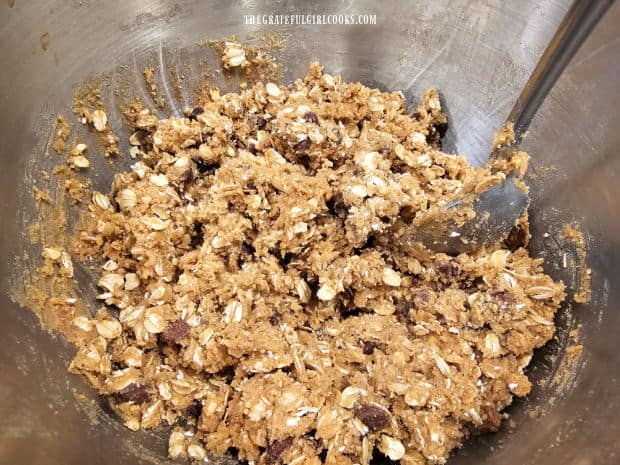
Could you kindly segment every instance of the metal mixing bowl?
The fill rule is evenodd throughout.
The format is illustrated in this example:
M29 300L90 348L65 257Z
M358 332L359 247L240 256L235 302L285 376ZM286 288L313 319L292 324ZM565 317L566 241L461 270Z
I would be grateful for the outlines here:
M199 79L201 62L210 52L195 45L197 40L235 35L241 38L258 26L244 26L243 15L261 13L356 13L377 14L377 26L278 26L288 35L288 45L281 53L287 80L304 74L310 59L319 59L330 72L386 89L402 90L411 103L429 86L440 88L452 124L444 140L448 149L470 154L472 162L480 164L487 153L492 132L502 123L514 99L567 8L567 1L436 0L427 2L387 1L236 1L216 2L196 0L7 0L0 5L0 121L2 169L0 173L1 261L2 293L0 297L0 464L39 465L166 463L164 432L129 433L80 379L65 371L73 351L69 345L41 329L36 317L10 300L11 291L18 283L23 264L39 253L27 243L26 225L34 210L29 181L40 170L58 162L44 155L49 137L49 116L60 111L69 116L72 90L94 73L107 73L112 82L129 79L131 91L148 101L139 71L147 63L165 70L175 68L186 75L182 98L188 107L192 100L191 82ZM529 371L537 382L532 396L509 408L517 428L471 440L451 460L451 464L607 465L619 462L620 354L615 345L620 328L620 287L613 284L620 269L620 177L620 121L617 77L620 73L619 6L615 4L587 42L536 117L524 145L533 157L531 218L534 237L531 253L547 257L546 271L574 286L579 276L562 267L562 256L574 254L565 242L553 240L562 223L580 222L587 238L594 293L589 304L564 306L557 318L560 328L557 339L537 354ZM584 355L572 362L565 356L569 330L580 325ZM113 170L102 162L95 187L105 190ZM173 97L168 80L159 82L164 97ZM111 90L104 97L113 106L121 98ZM119 128L118 114L111 121Z

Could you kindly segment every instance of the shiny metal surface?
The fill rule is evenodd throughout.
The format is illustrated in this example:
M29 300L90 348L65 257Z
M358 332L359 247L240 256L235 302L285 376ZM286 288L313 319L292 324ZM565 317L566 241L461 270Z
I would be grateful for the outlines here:
M572 4L549 43L516 101L507 119L514 124L515 136L515 143L519 144L523 135L527 130L538 109L583 43L608 9L615 1L611 0L574 0Z
M527 195L518 188L514 180L514 176L509 176L500 184L492 187L474 199L467 202L463 199L452 202L445 208L452 210L456 210L468 204L472 206L476 216L457 227L448 227L431 222L414 225L412 235L432 250L456 255L494 244L506 238L510 230L524 214L529 204ZM513 123L514 137L510 147L515 147L519 145L533 118L562 73L601 18L612 4L614 0L574 0L550 41L516 100L506 122ZM502 156L507 148L491 152L489 160Z
M425 246L434 251L446 253L455 256L459 254L474 251L483 246L487 247L498 243L506 238L511 230L526 211L529 204L529 197L516 185L514 175L509 175L504 181L491 187L478 195L474 194L472 198L457 200L448 204L445 210L454 211L466 209L468 205L474 210L476 216L457 226L451 221L447 221L443 218L435 218L427 222L416 223L409 229L413 240L422 242Z
M33 210L31 196L24 187L25 178L56 162L53 154L42 156L49 136L49 115L62 110L68 116L73 88L94 73L107 73L112 82L128 75L131 91L148 99L139 74L142 63L182 70L189 82L197 79L208 50L194 46L197 40L234 34L241 37L258 26L244 26L242 15L264 13L377 14L377 26L280 26L288 35L288 46L282 53L287 79L303 74L310 59L318 59L332 72L342 72L346 78L389 89L401 89L412 104L431 85L440 89L452 123L444 141L448 149L468 153L475 164L484 162L493 131L505 120L514 99L568 8L568 2L554 0L507 2L496 0L437 0L432 2L376 1L260 1L212 2L197 0L72 0L42 1L10 0L0 3L0 121L2 169L0 187L2 294L0 298L0 463L44 465L165 463L163 434L128 432L103 407L93 408L75 398L91 393L83 381L65 372L72 348L41 330L35 317L9 299L17 268L33 253L24 230ZM615 285L620 268L620 215L616 199L620 197L620 118L616 76L620 74L619 8L616 3L585 44L540 109L522 146L533 156L531 217L534 236L532 252L546 257L548 272L572 285L579 276L562 267L562 256L572 251L554 234L564 222L581 222L590 248L588 259L593 275L593 297L590 304L567 306L558 317L561 329L555 342L536 355L530 373L539 381L531 397L510 408L518 428L474 439L453 457L450 465L489 464L516 465L608 465L619 461L620 357L616 342L620 327L620 288ZM568 373L561 368L566 362L567 330L580 324L584 355ZM112 171L101 161L101 174L94 187L104 190ZM170 81L157 83L174 104ZM104 97L109 104L120 103L121 97L107 91ZM182 98L188 105L192 95L191 85L184 85ZM534 407L542 409L540 419L527 414ZM49 32L49 42L43 51L41 38Z

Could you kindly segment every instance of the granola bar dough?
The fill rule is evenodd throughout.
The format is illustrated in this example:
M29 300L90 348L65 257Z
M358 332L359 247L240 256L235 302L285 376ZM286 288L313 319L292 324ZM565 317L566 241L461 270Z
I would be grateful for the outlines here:
M107 396L130 430L170 425L169 456L196 459L237 449L239 458L256 464L337 465L368 464L375 450L404 465L440 464L471 434L497 429L512 398L528 394L531 384L523 371L535 350L554 336L553 316L564 296L564 287L543 273L541 260L529 257L526 249L527 223L519 224L522 239L454 257L393 240L402 221L499 181L497 169L469 167L465 157L440 152L440 131L446 122L436 90L428 90L414 113L407 110L402 94L382 92L326 74L315 62L306 77L286 86L260 83L237 94L210 89L184 118L158 119L152 112L135 105L130 113L133 151L139 158L130 171L116 174L109 194L95 192L78 228L73 252L84 262L99 265L100 300L106 304L94 318L76 317L78 351L69 369L86 376L97 390ZM524 172L528 154L519 152L504 167Z

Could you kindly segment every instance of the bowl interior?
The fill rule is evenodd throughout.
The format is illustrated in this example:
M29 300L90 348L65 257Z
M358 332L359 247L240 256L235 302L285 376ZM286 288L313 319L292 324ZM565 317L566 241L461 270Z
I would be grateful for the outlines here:
M243 14L377 14L377 26L276 26L286 46L273 54L284 67L285 82L304 75L311 60L319 60L329 72L382 89L401 90L412 106L431 85L439 89L451 123L443 144L448 150L467 154L473 164L483 163L494 131L501 125L519 91L568 6L566 2L524 0L517 6L494 1L439 0L415 6L395 0L384 2L253 1L233 2L107 0L103 1L16 2L0 6L0 59L8 71L0 76L3 107L0 115L2 178L2 294L0 298L0 332L5 345L0 354L2 370L0 412L6 420L0 427L0 456L9 463L106 464L113 450L115 463L165 463L166 440L162 432L129 433L81 380L65 371L73 351L69 345L41 329L36 317L16 304L10 297L40 254L28 241L27 226L36 216L31 190L41 170L50 170L58 161L50 146L57 112L75 121L70 109L74 88L94 76L101 78L103 95L113 128L121 138L123 154L129 153L119 107L133 97L152 103L141 74L146 66L156 68L156 82L167 105L159 114L178 113L190 106L206 70L216 70L218 63L210 48L196 44L201 40L266 31L264 27L245 25ZM619 450L613 439L620 435L620 425L615 412L620 405L620 355L613 342L620 326L619 291L612 283L620 265L620 213L614 203L620 192L616 176L620 174L617 76L620 72L618 30L620 8L616 5L608 13L540 110L523 145L533 158L529 179L531 187L532 254L544 257L549 274L566 282L574 293L585 269L562 265L578 258L572 245L560 238L563 224L580 223L589 246L587 261L593 276L593 295L589 304L566 304L558 314L558 337L537 353L530 369L536 387L530 398L516 402L509 410L518 427L473 439L451 459L450 464L499 463L510 464L611 463ZM95 156L93 188L107 192L113 172L129 167L127 155L112 165ZM585 355L576 359L565 356L572 329L579 329ZM85 297L93 287L91 276L83 274ZM96 145L86 129L80 136Z

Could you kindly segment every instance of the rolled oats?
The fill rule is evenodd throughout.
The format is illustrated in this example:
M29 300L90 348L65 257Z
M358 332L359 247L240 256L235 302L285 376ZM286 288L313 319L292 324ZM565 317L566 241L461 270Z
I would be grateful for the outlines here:
M317 292L317 296L320 300L327 301L334 299L336 295L336 291L333 287L328 284L324 284Z
M82 155L87 149L88 148L87 144L81 143L77 143L71 153L74 156Z
M198 444L192 444L188 446L187 451L189 457L194 460L204 460L206 456L206 451L203 447Z
M152 229L156 231L161 231L166 229L170 223L169 221L165 221L156 216L148 215L142 218L142 222L147 226Z
M135 367L140 368L142 365L142 360L143 352L140 348L133 346L128 346L120 353L120 358L124 364L130 367Z
M156 428L161 422L162 418L162 414L164 411L164 404L162 400L157 400L145 409L141 417L140 423L140 427L144 429L149 428Z
M137 196L135 192L131 189L127 188L120 191L116 196L116 200L119 206L122 210L129 211L136 206L137 202Z
M115 273L108 273L99 278L98 285L112 293L124 286L124 279L123 275Z
M539 300L549 299L553 297L556 293L556 289L551 287L543 286L534 286L526 290L526 293L534 299Z
M108 197L105 195L99 192L95 191L92 197L94 205L95 204L101 208L105 210L110 210L112 209L112 205Z
M82 155L77 155L79 156L71 157L70 162L74 167L83 169L89 167L90 163L88 159Z
M45 247L43 250L43 257L53 261L57 261L61 258L62 250L61 248L55 247Z
M240 44L234 40L229 40L224 43L224 51L222 55L222 63L225 68L243 67L248 65L249 63L246 59L245 51L241 44Z
M103 270L111 272L117 270L118 268L118 264L116 261L112 260L107 260L102 267Z
M105 319L96 321L95 326L98 334L106 339L113 339L119 336L122 332L122 325L117 320L111 319Z
M359 389L355 387L349 386L342 391L340 397L340 406L349 409L353 408L355 404L360 397L360 393Z
M157 126L158 122L157 116L151 114L147 111L149 110L145 110L139 114L134 123L137 128L145 129L149 129ZM158 134L154 134L153 137L154 143L156 144L159 142L155 139L158 137Z
M436 90L427 91L414 113L406 108L402 94L382 92L326 74L314 63L307 76L288 87L269 82L226 95L214 87L203 92L197 106L180 118L159 119L153 111L139 108L131 115L130 156L138 158L129 172L116 174L109 196L95 191L80 224L74 249L79 259L101 258L98 297L115 310L101 310L94 319L73 315L70 320L80 342L70 370L85 375L97 389L111 398L130 430L175 424L168 445L169 456L201 461L234 447L248 463L312 465L358 463L369 465L375 447L390 459L407 464L442 463L470 431L496 429L513 395L527 395L531 386L523 372L534 350L554 335L553 315L564 296L562 285L552 281L524 248L500 244L456 257L433 253L407 239L406 229L447 203L497 183L506 169L523 173L528 157L522 152L498 167L472 168L463 157L440 152L440 127L446 123ZM219 49L225 68L245 68L261 58L231 38ZM74 275L71 260L65 249L52 244L43 248L44 269L66 277ZM106 112L92 114L97 131L109 131ZM74 160L87 150L75 146Z
M74 275L74 271L72 259L69 253L64 250L61 254L60 261L62 268L60 274L71 279Z
M174 459L181 457L185 457L187 454L187 447L185 437L181 428L177 427L171 434L169 438L168 452L170 457Z
M138 276L134 273L126 273L124 277L124 289L128 291L130 291L136 289L140 286L140 281Z
M296 288L297 294L299 298L302 303L307 303L310 301L311 295L311 291L307 283L302 279L300 279L297 283Z
M441 373L443 375L447 377L451 376L450 375L450 367L446 362L440 355L436 354L435 353L433 357L434 359L437 367Z
M168 180L166 176L162 174L153 174L149 177L149 181L156 186L160 187L164 187L168 185Z
M143 144L144 143L143 134L141 131L136 131L130 135L129 140L128 140L130 145L135 146L139 146Z
M499 339L496 333L489 333L485 336L484 343L484 350L487 355L491 357L495 357L499 356L501 352L501 348Z
M101 132L105 130L107 125L107 117L106 113L102 110L98 109L100 110L95 110L92 117L93 121L93 125L97 131Z
M133 146L131 146L129 152L130 156L132 159L136 159L137 158L145 155L140 149L139 147Z
M224 311L224 320L227 324L233 322L238 323L242 320L243 316L243 306L240 302L236 301L231 301L226 307Z
M95 324L95 322L87 317L85 316L80 316L73 319L73 325L86 332L90 331L94 328Z
M161 307L153 307L146 310L144 317L144 326L147 331L152 334L156 334L161 333L166 329L167 323L164 317Z
M382 277L384 283L390 286L397 287L401 285L401 278L399 273L390 268L384 268L383 272Z
M387 456L390 460L397 461L403 458L405 454L405 448L401 441L395 438L386 435L382 435L381 440L379 444L379 450Z

